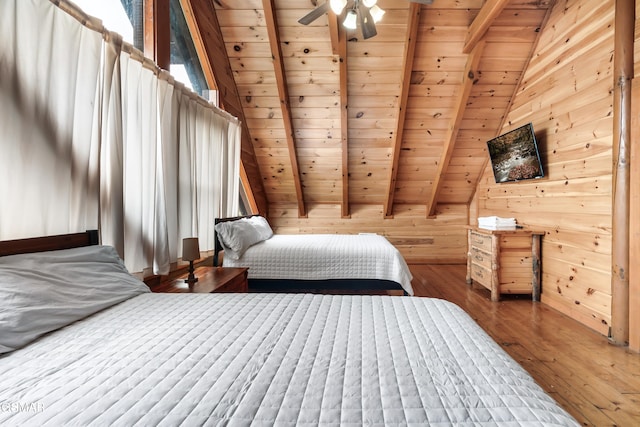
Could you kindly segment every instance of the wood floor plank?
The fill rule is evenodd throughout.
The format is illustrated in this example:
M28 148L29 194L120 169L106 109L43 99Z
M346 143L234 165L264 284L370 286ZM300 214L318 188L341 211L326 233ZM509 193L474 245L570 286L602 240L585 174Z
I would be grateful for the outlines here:
M414 278L412 283L416 296L442 298L459 305L508 353L529 372L544 389L583 425L599 426L603 425L630 426L640 425L640 355L610 344L607 338L548 306L541 303L533 303L528 296L506 296L498 302L491 302L489 291L481 287L466 285L466 265L433 265L411 264L410 268Z

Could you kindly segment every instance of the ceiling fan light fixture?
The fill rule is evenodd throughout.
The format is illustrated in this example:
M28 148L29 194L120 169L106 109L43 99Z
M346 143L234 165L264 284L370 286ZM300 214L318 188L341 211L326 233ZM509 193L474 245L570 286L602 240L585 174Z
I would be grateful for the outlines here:
M357 28L357 14L353 9L348 11L344 21L343 24L344 27L349 29L354 30Z
M332 10L336 15L340 15L342 12L347 3L347 0L330 0L330 6Z
M360 25L363 39L365 40L377 35L376 24L380 22L386 12L377 5L378 0L325 0L308 13L297 21L304 25L308 25L320 17L332 11L342 22L342 26L349 30L357 30ZM425 4L432 4L433 0L406 0L412 3Z
M371 15L373 19L374 23L378 23L382 18L385 13L385 11L375 4L370 10Z

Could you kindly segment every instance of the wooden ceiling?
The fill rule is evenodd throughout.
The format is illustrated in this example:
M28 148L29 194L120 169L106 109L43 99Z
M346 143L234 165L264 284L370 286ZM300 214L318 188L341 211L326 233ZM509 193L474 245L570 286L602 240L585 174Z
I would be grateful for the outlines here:
M379 6L386 11L374 37L364 41L359 30L346 32L332 11L305 27L297 22L323 0L181 0L209 81L219 89L221 107L243 120L243 179L253 195L255 208L266 215L270 206L297 206L299 216L306 216L309 206L319 204L341 205L342 217L348 217L353 204L382 205L386 216L393 216L395 204L423 204L431 217L439 203L467 204L472 199L477 183L487 164L486 141L499 134L553 0L434 0L432 5L422 5L405 0L378 0Z

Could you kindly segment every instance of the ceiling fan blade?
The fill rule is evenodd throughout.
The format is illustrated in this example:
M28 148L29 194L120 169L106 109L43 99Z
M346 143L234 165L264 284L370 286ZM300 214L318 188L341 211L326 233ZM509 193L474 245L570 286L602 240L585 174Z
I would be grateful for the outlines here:
M433 0L409 0L410 2L423 4L428 5L433 3Z
M371 14L369 8L365 7L362 3L358 3L358 16L360 21L360 25L363 36L365 40L374 36L378 34L377 33L376 26Z
M322 4L318 6L306 15L299 19L298 21L300 24L307 25L309 24L321 16L329 11L329 1L327 1Z

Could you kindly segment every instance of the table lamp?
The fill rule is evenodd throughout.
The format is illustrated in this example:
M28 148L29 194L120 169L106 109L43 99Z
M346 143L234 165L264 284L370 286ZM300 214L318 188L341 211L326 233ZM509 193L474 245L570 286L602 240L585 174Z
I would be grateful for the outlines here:
M190 291L198 280L198 279L194 274L194 261L200 259L200 253L198 239L196 236L191 238L184 238L183 242L182 261L189 261L189 270L188 278L184 280L189 286Z

